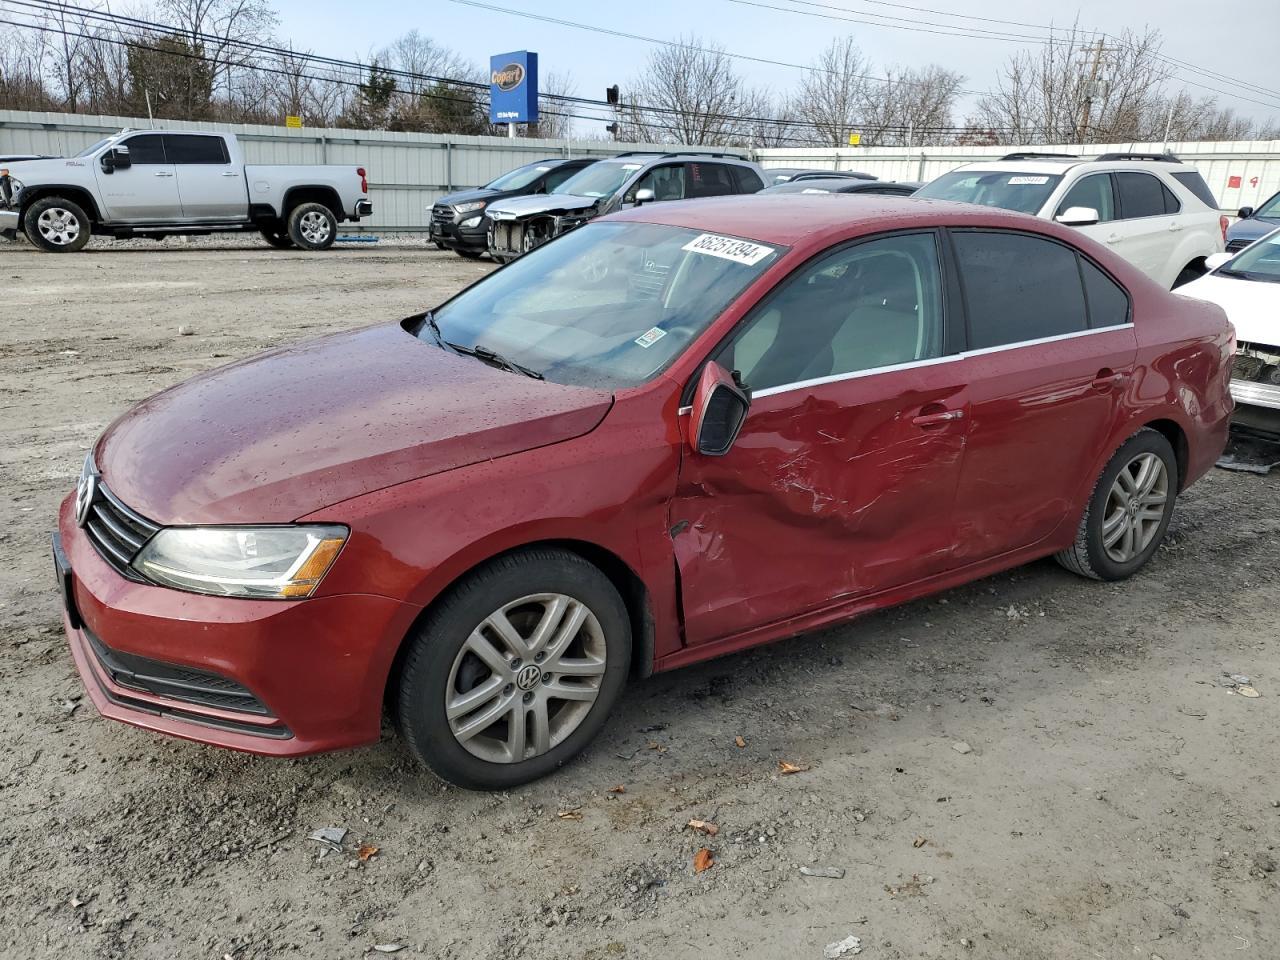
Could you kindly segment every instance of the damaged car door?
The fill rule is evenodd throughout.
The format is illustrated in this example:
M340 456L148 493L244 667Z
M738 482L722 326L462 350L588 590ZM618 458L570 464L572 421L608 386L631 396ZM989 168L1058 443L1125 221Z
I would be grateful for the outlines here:
M828 250L797 269L756 305L711 358L752 392L751 405L736 441L722 457L686 450L671 511L674 550L680 576L686 635L689 644L711 641L938 573L949 565L954 536L952 514L967 429L967 393L946 326L946 300L938 236L933 230L875 236Z

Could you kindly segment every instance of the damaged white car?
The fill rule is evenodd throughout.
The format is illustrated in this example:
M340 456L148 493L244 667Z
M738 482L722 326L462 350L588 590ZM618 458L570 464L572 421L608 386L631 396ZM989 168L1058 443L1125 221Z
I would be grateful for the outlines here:
M1223 308L1236 330L1238 345L1231 382L1231 391L1238 405L1233 420L1242 426L1280 436L1280 230L1275 230L1234 255L1223 253L1208 258L1210 273L1178 289L1178 294L1211 302Z

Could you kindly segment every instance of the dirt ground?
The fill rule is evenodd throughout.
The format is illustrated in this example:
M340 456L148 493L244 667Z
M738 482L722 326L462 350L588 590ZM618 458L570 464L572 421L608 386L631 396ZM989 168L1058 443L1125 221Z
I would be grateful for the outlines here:
M439 958L822 958L825 945L856 935L864 958L1188 959L1280 957L1280 579L1280 478L1214 472L1182 498L1168 542L1143 574L1118 586L1084 582L1047 561L816 635L634 684L602 737L582 760L538 784L497 796L450 789L421 770L394 736L360 751L289 761L256 758L160 737L101 719L83 694L61 633L47 541L58 502L72 486L88 445L117 413L167 384L275 345L413 313L490 269L417 244L360 246L319 255L274 251L255 241L91 246L84 255L43 256L22 245L0 245L0 478L5 520L0 534L0 958L357 958L390 954ZM324 826L348 829L342 853L328 853L307 835ZM1251 700L1224 685L1223 673L1247 674L1262 696ZM844 879L802 876L800 867L844 869ZM719 824L714 838L685 828L692 817ZM705 846L716 865L695 875L693 856ZM779 776L780 759L810 768Z

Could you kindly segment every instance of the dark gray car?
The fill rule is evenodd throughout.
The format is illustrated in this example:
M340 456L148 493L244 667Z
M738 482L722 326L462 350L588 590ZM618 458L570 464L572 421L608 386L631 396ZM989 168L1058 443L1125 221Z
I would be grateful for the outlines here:
M1229 227L1226 237L1226 252L1236 253L1280 226L1280 193L1277 193L1256 208L1246 206L1240 209L1238 214L1241 219Z
M917 182L899 182L838 177L807 178L780 183L766 188L762 193L772 194L787 193L813 194L820 193L853 193L864 195L910 196L924 184Z
M642 203L757 192L765 185L760 167L733 155L720 153L651 153L633 152L593 163L545 195L518 197L493 203L487 210L491 223L488 234L489 255L499 262L506 262L595 217Z

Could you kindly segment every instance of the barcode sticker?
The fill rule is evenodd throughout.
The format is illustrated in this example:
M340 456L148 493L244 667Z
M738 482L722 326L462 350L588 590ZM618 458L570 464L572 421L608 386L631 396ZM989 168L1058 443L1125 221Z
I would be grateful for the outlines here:
M704 233L683 246L683 250L717 257L748 265L754 265L775 252L774 248L764 245L742 240L736 238Z

